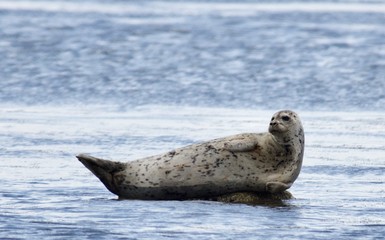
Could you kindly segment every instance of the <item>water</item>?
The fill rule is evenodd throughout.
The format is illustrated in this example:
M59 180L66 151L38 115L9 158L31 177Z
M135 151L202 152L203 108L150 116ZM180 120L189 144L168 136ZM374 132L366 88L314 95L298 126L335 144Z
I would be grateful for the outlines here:
M379 1L351 1L349 5L318 1L312 4L279 2L272 5L247 1L236 4L229 2L173 1L94 1L0 1L0 143L0 238L5 239L232 239L382 239L385 234L385 126L384 97L385 77L385 5ZM237 133L266 131L268 121L273 113L282 108L292 108L300 114L305 129L306 143L303 170L290 191L296 197L278 206L228 204L205 201L119 201L73 156L82 152L105 158L126 161L163 152L184 145Z
M384 86L385 62L385 28L385 5L356 3L351 5L326 3L302 4L279 3L272 5L249 3L237 4L214 2L209 3L182 1L145 2L141 1L84 1L80 4L75 1L0 1L1 20L0 39L1 70L0 99L1 103L36 104L63 104L70 105L82 103L118 104L124 108L147 104L177 105L269 109L292 108L330 110L381 110L385 104Z
M384 113L301 112L307 139L305 159L301 175L290 191L297 198L277 207L237 205L203 201L117 201L115 196L108 192L98 180L74 158L74 154L81 152L88 152L98 156L120 160L128 160L163 152L168 149L204 140L246 131L265 131L271 112L245 109L193 108L182 108L148 106L123 112L99 108L76 109L28 108L21 109L9 108L2 109L0 125L2 145L1 212L0 224L2 237L36 239L43 236L47 238L120 238L159 239L178 238L187 239L218 238L222 239L289 238L354 238L359 237L380 238L384 235L385 218L384 189L385 143Z

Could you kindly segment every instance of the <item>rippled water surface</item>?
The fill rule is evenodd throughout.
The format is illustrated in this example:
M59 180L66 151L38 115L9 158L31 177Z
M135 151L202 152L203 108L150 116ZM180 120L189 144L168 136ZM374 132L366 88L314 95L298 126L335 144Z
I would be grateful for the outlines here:
M385 62L385 27L385 3L356 3L344 4L316 2L312 3L285 3L268 4L246 2L240 3L172 1L54 1L0 1L0 53L2 57L0 64L0 102L31 104L57 104L98 103L119 104L125 107L146 104L154 104L262 108L266 109L297 108L332 110L360 109L375 110L382 109L385 104L384 86Z
M283 239L382 239L385 234L385 90L385 3L378 1L352 1L341 3L316 1L312 3L287 1L272 3L254 2L186 1L0 1L0 143L0 239ZM295 198L278 205L258 205L230 204L206 201L118 201L74 156L81 152L104 158L127 161L163 152L193 143L238 133L266 131L271 115L282 108L289 108L298 112L304 125L306 140L304 163L300 176L290 190Z

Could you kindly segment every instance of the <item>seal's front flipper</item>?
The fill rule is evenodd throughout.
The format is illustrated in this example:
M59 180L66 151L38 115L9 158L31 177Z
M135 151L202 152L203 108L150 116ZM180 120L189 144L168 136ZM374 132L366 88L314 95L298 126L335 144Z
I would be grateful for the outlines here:
M289 188L291 187L292 183L287 184L280 182L269 182L267 183L266 184L266 191L272 193L278 193L283 192Z
M254 150L257 146L257 142L246 139L235 139L224 143L224 149L229 151L236 152L246 152Z
M87 155L83 154L79 154L81 155L76 156L81 163L92 172L95 176L99 178L100 180L106 187L109 190L113 193L118 195L117 187L114 183L114 177L115 173L122 171L125 169L126 165L123 163L111 161L97 158Z

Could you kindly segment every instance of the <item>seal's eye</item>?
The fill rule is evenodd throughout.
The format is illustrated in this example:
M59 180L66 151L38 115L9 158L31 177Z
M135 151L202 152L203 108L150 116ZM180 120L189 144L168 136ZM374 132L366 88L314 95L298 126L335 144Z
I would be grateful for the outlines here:
M272 121L276 118L272 117L271 121Z
M283 116L282 119L284 121L289 121L290 119L291 118L287 116Z

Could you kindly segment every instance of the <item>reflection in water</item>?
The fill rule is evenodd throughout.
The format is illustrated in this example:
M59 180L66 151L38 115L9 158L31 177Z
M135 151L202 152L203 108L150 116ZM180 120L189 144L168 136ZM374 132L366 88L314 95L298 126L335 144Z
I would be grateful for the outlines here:
M261 193L243 192L235 193L224 195L210 199L212 200L227 203L236 203L252 205L256 206L279 207L286 207L290 205L284 200L294 199L293 195L290 192L286 191L282 193L273 194L269 193Z

